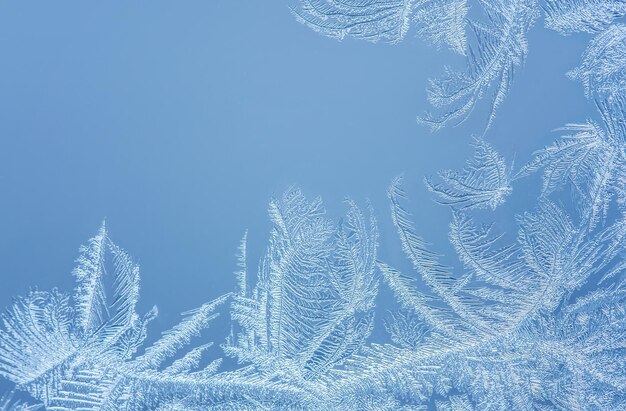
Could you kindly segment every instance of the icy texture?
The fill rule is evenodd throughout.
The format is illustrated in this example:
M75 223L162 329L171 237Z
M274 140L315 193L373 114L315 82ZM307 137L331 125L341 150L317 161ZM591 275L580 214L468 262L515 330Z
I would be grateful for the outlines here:
M416 25L419 34L436 46L445 46L460 54L464 54L466 46L465 20L468 12L467 0L346 0L302 0L300 6L292 10L299 21L316 31L327 36L340 39L351 37L368 40L373 42L384 41L396 43L404 39L412 24Z
M0 396L0 411L33 411L41 409L41 405L34 405L25 403L22 401L12 399L14 394L15 393L11 392Z
M503 203L506 197L511 191L510 170L507 166L503 157L498 154L484 139L475 139L474 144L476 150L474 156L460 173L449 170L442 171L438 174L443 183L436 183L430 178L425 179L427 187L438 196L437 202L444 205L449 205L459 209L480 208L489 208L494 209L499 205Z
M591 44L582 67L567 74L583 81L589 94L593 81L601 82L611 76L621 76L621 83L611 86L625 88L624 75L624 27L613 23L626 14L626 0L547 0L543 2L536 0L348 0L299 0L299 6L292 8L298 20L323 35L341 39L347 37L396 43L404 39L411 26L415 26L417 36L437 47L444 46L466 57L466 67L462 69L444 68L444 74L430 81L427 98L435 110L418 117L418 122L429 125L433 131L450 124L456 125L466 120L483 99L487 104L487 117L485 131L492 125L499 107L504 101L512 84L515 72L521 67L528 53L527 35L543 9L545 26L564 35L579 32L600 34ZM604 59L604 70L590 73L601 56L611 56L612 62Z
M239 290L234 299L232 317L240 324L241 332L232 336L225 347L226 352L237 357L240 362L249 362L267 379L278 378L289 382L321 379L330 369L342 363L361 347L372 330L377 283L375 272L375 260L377 241L376 224L372 217L367 221L355 204L348 200L349 209L345 221L339 225L333 224L324 217L320 199L308 203L299 190L294 189L285 193L281 201L272 201L269 212L274 224L267 253L261 261L257 286L249 292L245 281L245 238L241 247Z
M545 8L546 14L545 25L549 28L557 31L563 34L568 34L576 32L583 32L594 33L604 29L614 20L626 14L626 1L622 0L547 0Z
M428 100L438 113L428 113L417 120L428 125L435 131L450 123L459 124L468 118L481 99L486 99L489 105L488 117L486 127L489 128L494 120L497 108L502 104L510 88L516 70L523 63L528 52L526 34L538 16L538 9L534 0L522 0L500 1L481 1L486 16L485 21L468 20L468 27L474 41L469 43L467 53L467 66L465 70L459 71L446 67L443 75L439 78L431 80L428 92Z
M274 224L267 252L261 261L257 286L248 291L245 236L241 244L236 293L216 299L184 314L183 320L137 356L144 343L147 325L157 314L156 307L141 318L135 311L139 293L139 269L125 252L109 239L104 225L81 251L74 274L77 285L72 298L54 290L50 292L34 291L18 300L3 317L3 328L0 332L0 373L52 410L233 409L299 409L317 401L315 394L327 384L329 371L342 364L363 346L373 327L375 299L378 289L375 261L378 234L373 216L365 217L354 202L347 200L348 211L344 220L337 225L326 218L319 198L308 202L297 188L270 204L269 212ZM221 357L202 366L203 352L212 345L202 340L185 350L217 315L216 309L230 299L232 303L232 317L239 325L223 346L225 352L245 365L236 372L219 372Z
M415 0L391 0L387 1L379 0L370 1L364 0L303 0L301 6L293 11L298 20L316 31L333 38L342 39L347 36L363 39L375 42L379 41L398 42L404 38L410 26Z
M403 274L394 263L376 261L378 233L371 209L365 213L349 199L345 218L337 224L326 217L320 198L308 201L298 189L291 189L268 206L273 227L256 276L248 271L246 233L240 243L235 292L185 313L181 322L145 348L146 328L156 309L140 317L135 310L139 292L139 270L126 253L109 239L104 225L81 251L74 274L77 285L71 298L58 291L35 291L17 300L4 316L0 339L0 373L51 410L102 410L311 409L316 410L517 409L623 409L626 405L626 259L626 208L624 200L624 130L612 120L624 113L598 101L605 123L603 127L591 123L565 128L574 132L542 150L511 179L504 158L483 140L475 140L476 152L461 172L442 172L443 184L470 187L480 194L430 185L437 195L463 201L441 201L453 211L448 238L461 263L455 268L447 265L414 227L401 178L394 180L388 192L392 218L403 250L415 273ZM471 212L500 205L518 179L542 171L544 184L536 208L517 216L519 231L513 240L490 224L478 224ZM211 344L199 336L229 300L233 325L221 349L240 364L236 371L220 371L222 358L205 358ZM393 345L367 342L374 325L379 272L397 299L397 308L383 321ZM574 209L568 209L549 198L568 184L576 193Z
M444 171L425 181L438 203L450 208L449 240L459 262L454 264L418 233L401 179L394 179L388 191L392 219L398 238L384 238L385 245L399 244L408 261L383 261L377 256L378 230L372 211L346 199L346 216L338 222L327 217L320 198L309 200L295 187L268 205L272 226L267 247L254 273L249 270L247 233L240 243L234 291L184 313L182 320L154 342L146 345L146 330L158 310L137 313L140 271L128 254L110 240L104 224L81 250L73 275L77 285L72 293L34 290L16 299L0 319L0 375L34 400L27 404L0 396L0 408L7 410L29 410L41 403L49 410L363 410L531 410L626 409L626 45L626 27L600 15L594 21L583 14L594 2L548 2L549 25L595 32L579 66L570 72L597 108L594 118L562 127L560 139L538 151L517 171L484 139L474 139L475 152L461 171ZM480 2L491 22L485 27L470 23L477 34L494 37L467 55L486 75L452 76L474 87L472 78L485 80L467 96L471 106L495 80L498 91L492 105L497 106L506 92L498 78L508 77L525 53L523 35L537 8L530 2ZM316 11L318 20L307 19L307 24L333 28L337 34L392 41L404 36L407 15L420 16L422 33L428 32L425 16L418 14L427 3L368 1L309 1L304 2L300 19ZM498 222L484 224L485 214L502 205L520 180L541 173L542 186L534 207L517 215L517 234L499 232ZM233 327L220 346L225 355L239 363L234 371L222 369L223 357L207 358L213 343L201 335L218 315L230 314ZM380 286L395 295L396 303L388 316L375 306ZM378 322L388 331L389 344L373 343L370 334ZM433 41L455 46L444 29ZM444 8L444 3L432 2L427 7ZM346 19L359 17L357 24L348 24Z
M622 24L614 24L593 39L583 54L582 64L568 73L569 77L581 81L587 97L598 99L604 104L612 104L616 100L623 100L626 87L626 26ZM619 116L624 119L624 113L618 111L619 107L615 107L609 112L613 116ZM619 123L619 118L613 121Z
M195 371L197 350L193 350L167 368L161 366L170 359L215 318L215 308L226 301L226 295L187 313L182 322L166 333L141 356L135 354L145 339L147 323L156 316L156 307L142 317L134 311L139 295L139 269L125 252L109 240L104 224L96 235L81 250L74 273L77 285L72 298L55 290L48 292L34 290L25 297L18 298L13 306L3 317L3 328L0 332L0 373L53 410L91 409L108 410L152 408L155 402L189 395L194 392L222 389L223 381L215 386L211 384L212 367Z

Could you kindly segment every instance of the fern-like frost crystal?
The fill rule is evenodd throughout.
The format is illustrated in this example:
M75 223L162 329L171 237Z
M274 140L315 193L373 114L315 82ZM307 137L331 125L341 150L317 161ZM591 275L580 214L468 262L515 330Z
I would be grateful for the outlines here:
M391 0L387 1L373 0L303 0L300 6L292 10L299 21L316 31L333 38L342 39L347 36L373 41L399 42L404 37L409 28L414 0Z
M448 124L457 124L466 120L481 100L487 100L490 105L486 129L492 124L497 110L508 93L514 73L523 62L528 51L526 34L539 15L539 9L535 0L481 0L472 4L466 0L300 0L299 6L293 8L293 12L301 23L326 36L339 39L349 37L377 42L384 41L395 43L402 41L413 25L418 36L438 48L443 46L459 54L466 56L467 66L465 70L456 70L446 67L442 77L431 80L428 92L429 100L436 111L419 117L418 121L438 130ZM472 6L481 11L470 17L469 11Z
M614 20L626 14L626 1L622 0L547 0L545 8L546 10L546 17L545 21L546 27L557 31L563 34L570 34L576 32L582 32L595 33L604 29Z
M502 203L511 191L510 180L510 171L502 157L483 139L476 139L474 145L476 150L474 156L460 173L450 170L439 172L441 183L436 183L430 178L425 179L428 189L438 196L437 202L444 205L449 205L459 209L480 208L489 208L494 209Z
M246 236L241 242L236 293L219 298L183 314L183 319L151 345L143 347L148 323L156 314L156 308L141 317L135 310L139 295L139 269L125 252L110 240L104 225L81 251L74 274L77 284L73 297L69 297L56 290L50 292L34 291L16 301L3 317L3 327L0 331L0 374L53 410L234 409L300 409L317 401L315 394L329 383L328 376L362 348L372 329L378 284L375 268L378 237L376 223L369 209L367 217L352 200L346 200L348 211L345 218L337 224L326 218L320 199L307 201L299 190L291 189L279 200L271 201L269 212L274 226L267 251L262 259L255 287L248 287ZM201 342L201 333L218 315L218 309L232 297L232 317L239 325L223 346L225 352L246 365L234 372L220 371L221 357L205 363L205 354L212 342Z
M528 53L527 35L543 9L546 27L565 35L577 32L596 34L583 58L583 65L567 74L582 81L589 96L591 92L617 94L626 87L624 76L624 25L616 22L626 14L626 2L622 0L547 0L543 3L536 0L325 0L299 0L299 5L292 9L299 22L326 36L341 39L346 37L394 43L402 42L413 25L418 37L437 47L444 46L466 57L466 69L456 69L446 66L443 75L430 81L428 99L434 109L419 117L417 121L438 130L447 125L457 125L469 118L482 101L487 102L486 132L493 123L497 112L509 92L515 73L522 65Z
M400 177L388 189L391 217L405 261L392 261L394 254L378 257L379 234L373 210L347 199L345 216L339 221L329 218L319 198L309 199L294 187L270 202L268 211L272 226L261 260L250 263L247 231L240 242L233 291L185 312L179 322L150 342L146 333L158 310L138 313L140 269L127 252L110 240L105 224L81 249L73 273L76 285L71 293L35 290L15 299L0 318L0 376L16 390L0 396L1 411L55 410L144 411L264 410L626 410L626 130L626 26L616 21L626 12L623 0L547 0L543 5L546 26L561 33L586 32L595 35L569 77L582 83L587 97L598 108L595 117L559 129L561 137L537 152L517 171L483 138L474 139L475 152L461 171L443 171L425 181L437 202L450 208L449 247L429 243L416 224ZM535 0L479 0L474 15L465 0L303 0L292 10L300 21L326 36L394 42L404 39L411 26L434 46L445 46L467 57L467 71L447 69L444 76L431 82L430 99L439 112L421 118L435 128L465 120L481 100L489 100L488 127L509 89L514 72L527 54L526 35L540 11ZM542 186L534 206L516 215L517 230L502 232L499 222L485 222L484 214L502 205L519 180L541 172ZM225 355L212 356L218 347L206 339L206 330L219 315L230 315L231 330L219 346ZM385 316L376 305L380 289L396 299ZM384 342L373 342L376 329L387 332Z
M51 410L201 410L244 409L309 410L426 409L433 404L439 409L526 409L549 407L569 409L622 409L626 404L624 376L626 324L623 251L626 247L626 228L623 202L611 201L605 207L616 207L617 217L596 218L594 201L583 200L574 215L549 199L545 189L535 209L518 215L518 235L510 240L492 224L477 223L470 213L484 203L471 200L466 208L451 202L450 242L461 264L450 266L415 230L401 178L394 181L388 191L391 213L404 253L415 271L408 275L389 263L377 261L378 230L370 208L365 212L349 199L345 218L336 223L327 217L319 199L308 200L295 188L270 203L269 212L273 226L256 274L249 272L247 233L240 242L235 291L184 313L181 321L150 344L145 344L147 326L156 313L156 308L140 316L135 309L139 294L139 270L128 255L110 240L104 226L82 249L74 274L77 284L73 296L35 290L17 300L2 317L0 336L0 373ZM589 153L564 172L548 147L522 172L545 168L547 187L559 186L567 175L581 193L596 193L596 179L571 171L576 167L589 171L600 166ZM484 141L477 141L477 153L458 180L487 188L491 173L506 175L504 161ZM240 367L231 371L221 369L222 357L207 358L212 342L203 340L202 333L229 303L233 329L222 346L225 354L236 359ZM379 271L399 304L383 322L393 345L368 342L374 326ZM585 143L587 136L573 137L574 145L567 153L599 146ZM35 406L3 399L4 409L27 410Z
M328 370L342 363L362 346L372 329L374 302L377 292L377 281L375 275L375 260L377 241L376 223L371 216L368 220L352 201L347 202L349 209L344 221L337 226L326 219L319 198L309 203L298 189L286 193L280 201L271 201L270 214L274 224L268 249L260 264L259 283L255 289L249 290L242 282L236 297L232 315L240 324L241 332L234 336L226 349L238 357L240 361L253 363L264 374L291 379L316 380L324 376ZM241 266L246 267L243 257Z
M534 0L520 0L518 1L505 1L479 2L484 8L486 20L470 20L468 24L474 40L470 45L467 52L467 67L465 71L458 71L446 67L444 75L431 81L428 91L428 99L432 106L437 109L438 113L428 113L417 120L428 125L434 130L437 130L448 124L459 124L467 119L481 100L486 99L489 103L488 118L486 128L489 128L495 119L496 111L503 102L510 88L515 71L522 65L528 52L526 35L538 16L538 10Z
M0 332L0 374L45 404L48 409L61 410L87 409L94 410L143 409L166 399L189 394L183 387L192 387L206 383L209 375L202 371L189 373L194 367L193 350L188 361L184 358L161 373L160 365L183 347L215 317L214 310L226 297L221 298L189 313L186 318L138 357L135 353L145 340L147 324L156 316L156 308L141 317L135 311L139 295L139 268L121 248L111 242L103 225L97 234L83 247L74 274L78 285L72 298L54 290L50 292L32 291L25 297L17 298L15 305L2 317L4 327Z

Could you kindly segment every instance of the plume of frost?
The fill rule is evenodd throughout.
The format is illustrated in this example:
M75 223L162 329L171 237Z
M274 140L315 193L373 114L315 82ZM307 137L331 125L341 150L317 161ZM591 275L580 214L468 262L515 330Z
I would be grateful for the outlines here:
M622 0L545 0L545 26L560 33L565 35L577 32L595 33L603 30L616 19L626 14L626 1Z
M434 182L432 178L425 178L425 182L429 190L437 195L437 202L444 205L448 205L458 209L485 208L495 209L504 202L511 191L510 171L503 157L494 150L492 146L483 139L477 137L474 141L475 152L473 157L467 163L463 170L459 172L450 170L441 171L438 173L441 183Z

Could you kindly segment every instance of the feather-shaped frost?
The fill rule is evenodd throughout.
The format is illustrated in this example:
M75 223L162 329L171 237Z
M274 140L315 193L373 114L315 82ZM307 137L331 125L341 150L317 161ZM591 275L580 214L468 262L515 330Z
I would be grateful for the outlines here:
M122 362L130 358L145 336L145 324L152 316L141 321L135 311L139 290L139 279L138 268L130 259L126 253L109 241L104 225L81 251L77 267L73 272L77 282L72 308L69 298L56 290L51 292L33 291L26 297L18 299L12 309L3 316L4 329L0 333L0 373L47 404L54 402L63 397L71 382L67 377L86 367L91 367L96 363ZM113 266L108 279L112 284L108 300L105 288L105 253L112 253Z
M604 122L604 127L590 120L585 124L570 124L559 130L573 133L564 136L553 144L535 153L535 157L518 172L516 177L524 177L543 168L543 185L542 194L546 196L570 183L576 193L579 207L584 210L590 222L590 229L594 228L599 222L606 219L612 199L623 190L626 164L625 149L626 125L621 119L624 115L625 104L619 99L612 104L599 102L598 106Z
M546 293L548 270L537 268L533 271L518 258L522 251L512 245L498 246L500 236L490 236L490 226L475 227L471 219L459 212L455 213L450 232L450 240L465 268L469 270L465 275L455 276L450 268L439 263L436 255L428 249L424 240L415 234L407 211L399 204L404 194L399 181L395 180L389 191L392 205L392 215L406 254L423 281L436 294L435 300L447 304L447 309L437 308L432 298L410 287L411 281L383 264L381 268L391 287L406 307L424 318L431 328L451 338L462 338L465 344L512 329L538 305L535 296L549 297ZM528 227L530 223L526 221L521 223L523 237L535 245L541 237ZM549 261L556 257L554 253L545 258ZM472 279L480 281L483 285L471 283ZM550 225L553 221L546 219L545 224Z
M349 210L344 221L337 226L326 219L319 199L308 202L299 190L293 189L285 193L280 201L272 201L269 209L274 225L270 239L270 245L261 263L257 286L248 296L246 284L241 284L242 275L238 272L239 292L234 301L232 316L239 322L242 332L231 338L225 349L241 361L253 363L268 373L286 374L293 378L316 379L360 349L371 331L373 318L374 299L377 294L377 282L374 275L377 240L376 224L372 217L367 221L355 204L348 199ZM245 267L245 246L241 246L240 266Z
M478 6L483 12L483 19L468 16L470 7L467 0L300 0L300 5L292 10L299 22L326 36L339 39L347 37L396 43L404 39L413 24L416 28L418 36L436 47L444 46L467 57L467 70L456 71L447 67L443 76L430 82L429 101L438 113L428 113L418 118L419 122L429 125L434 131L450 123L458 124L467 119L481 100L488 100L490 105L486 129L493 123L496 111L503 101L509 90L515 70L523 63L528 50L526 34L540 13L535 0L511 1L478 1Z
M32 291L25 297L18 297L13 306L2 316L3 328L0 332L0 375L14 382L19 386L26 385L51 373L53 375L58 364L62 363L77 354L78 343L72 333L71 326L71 314L67 297L54 290L50 292Z
M77 325L83 333L88 333L94 329L101 325L106 309L105 303L106 297L103 283L104 267L104 255L106 247L106 228L104 222L96 236L91 239L88 244L80 248L81 253L77 261L77 266L73 273L76 279L77 285L74 296L77 306Z
M466 409L528 409L538 403L570 409L585 408L584 398L589 397L588 403L600 409L618 409L624 404L622 372L617 371L624 360L624 334L618 330L626 319L624 310L597 310L592 328L582 312L591 312L583 307L576 325L568 325L559 319L559 305L584 307L588 299L598 305L621 299L623 280L571 303L570 297L592 278L597 278L602 273L623 272L625 267L615 246L616 240L623 248L623 219L599 229L590 229L589 214L581 210L582 219L576 224L560 207L542 198L537 210L520 216L517 244L500 245L503 236L491 235L492 226L477 226L465 213L454 211L450 239L467 272L461 276L453 276L451 268L443 266L411 226L408 212L399 204L405 194L396 179L389 190L393 217L405 251L426 287L420 287L415 280L381 262L380 268L399 301L415 319L409 321L407 315L395 316L386 325L392 336L403 348L372 345L350 362L344 382L335 398L348 397L404 398L400 405L419 407L435 394L449 398L436 404L444 410L456 406ZM596 341L602 348L589 351L584 349L583 335L597 335ZM602 362L607 369L592 366L595 362ZM452 395L452 388L467 395ZM562 333L573 333L572 341ZM569 348L580 343L577 349Z
M381 264L381 269L388 283L404 307L416 313L435 333L435 339L445 336L459 346L474 344L484 338L495 335L518 325L520 317L525 315L533 295L537 278L523 272L523 268L517 260L517 249L512 246L493 247L498 243L499 237L490 237L488 228L475 228L471 220L457 212L451 226L450 239L468 272L460 276L453 274L453 269L438 262L438 256L428 248L426 242L415 233L408 212L401 203L405 195L400 180L396 179L389 190L392 209L392 218L397 229L406 255L423 282L435 296L419 290L411 277L405 276L385 264ZM480 280L484 285L471 284L472 277ZM523 284L534 284L532 289L523 288Z
M225 302L228 297L227 294L214 301L207 303L196 309L183 313L185 316L182 321L170 330L164 333L162 337L154 344L146 349L145 354L138 358L139 369L156 369L165 361L170 358L181 348L188 344L191 338L199 335L200 331L206 328L211 321L217 317L215 310L217 306Z
M538 10L534 0L523 0L521 1L505 1L481 2L487 17L487 22L470 20L469 25L474 39L467 54L467 71L455 71L447 67L443 76L430 81L428 92L428 98L431 104L440 113L428 113L418 118L419 122L429 125L433 131L440 129L449 123L458 124L466 120L480 101L486 98L490 105L486 128L490 127L494 120L496 112L508 93L515 71L524 61L528 52L526 34L538 16Z
M341 39L347 36L375 42L380 41L397 42L402 40L409 29L411 18L416 1L414 0L302 0L299 7L293 9L294 14L301 23L326 36Z
M418 35L427 42L437 47L445 46L458 54L465 55L467 50L467 38L466 34L467 24L467 17L469 8L467 0L432 0L428 1L421 1L415 9L414 21L416 22Z
M455 395L450 397L445 401L435 401L437 411L474 411L475 407L474 406L467 395Z
M29 404L20 400L13 399L14 394L13 392L9 392L0 396L0 411L34 411L42 408L41 406L36 404Z
M626 24L614 24L596 36L589 44L583 54L581 64L569 72L568 76L581 82L588 97L598 96L603 99L609 97L623 96L626 89Z
M438 172L441 183L434 183L431 177L425 179L427 187L438 196L437 203L452 206L459 209L486 208L496 209L502 203L511 191L509 170L503 157L496 152L485 140L477 138L474 142L475 152L473 158L468 161L464 169L459 172L449 170Z
M300 0L300 5L292 9L297 20L315 31L332 38L342 39L348 37L376 42L381 41L397 43L404 39L412 25L416 26L420 37L429 43L438 47L445 46L460 54L464 54L466 47L466 18L468 11L467 0Z
M471 214L473 209L500 204L511 183L504 160L484 141L477 140L477 153L462 172L441 174L444 183L430 187L452 207L449 240L461 264L451 268L414 227L400 179L394 180L388 192L392 217L403 251L416 273L407 276L393 265L376 260L378 233L371 208L365 212L348 199L346 216L337 224L326 216L320 199L307 200L300 190L292 189L269 204L272 229L255 278L248 270L247 235L240 242L235 291L184 313L184 319L143 350L147 326L156 313L155 308L141 317L135 310L139 297L139 269L127 253L109 239L104 226L82 249L74 275L78 284L72 297L55 290L48 292L35 290L17 299L2 317L0 332L0 374L52 410L320 410L420 410L435 407L443 410L626 409L626 359L625 260L626 238L624 114L621 90L613 88L609 94L594 94L602 122L566 126L571 134L537 153L516 177L544 169L544 188L536 207L517 216L518 233L515 239L497 231L497 224L479 224ZM231 298L232 331L222 349L241 363L235 371L220 371L221 358L208 358L210 344L201 335ZM384 323L393 344L367 343L374 325L375 303L378 291L377 267L400 306ZM566 184L578 193L572 208L551 199ZM30 408L4 399L0 400L0 407Z
M410 348L415 349L422 343L428 331L428 329L424 322L420 321L415 314L409 311L398 311L397 313L393 313L385 323L385 327L393 342L405 348Z
M228 295L186 313L184 319L138 356L132 355L145 336L145 326L154 313L142 319L134 313L138 290L138 271L126 253L105 238L104 244L113 256L111 298L106 300L102 327L86 335L73 324L79 317L73 315L69 298L55 291L48 293L36 291L19 300L5 316L0 338L1 373L54 410L95 410L316 409L320 410L389 409L428 409L435 395L437 409L529 409L533 404L569 408L620 409L624 404L624 281L617 278L625 268L622 256L626 238L623 220L591 229L584 209L576 221L555 204L542 197L536 211L520 215L517 244L504 244L504 237L493 233L493 225L478 225L464 212L454 210L449 238L466 271L457 277L416 233L403 202L405 195L397 179L389 190L393 218L404 249L420 278L406 277L385 263L378 265L405 310L391 316L386 325L396 345L363 344L371 331L377 286L374 270L377 239L376 223L349 200L346 218L337 225L326 218L319 200L307 201L297 189L272 202L269 210L274 224L255 288L247 287L246 237L242 240L232 314L240 328L223 348L247 364L233 372L219 372L220 358L202 366L203 356L210 344L203 342L178 355L209 324ZM288 298L303 304L305 311L298 324L311 321L308 314L323 307L312 327L294 328L291 315L274 322L270 316L287 314L277 305L283 288ZM604 287L576 298L571 298L590 278L604 277ZM315 279L313 293L296 294L301 279ZM284 326L293 334L280 340L276 330Z
M483 12L468 14L470 7L467 0L299 0L299 5L292 10L298 21L326 36L341 39L346 37L395 43L402 41L412 25L416 25L417 35L436 47L444 45L467 58L466 70L456 70L446 66L443 76L431 80L428 90L428 98L434 110L418 117L418 122L429 125L434 132L449 124L457 125L465 121L479 105L480 101L487 101L489 106L485 131L493 124L497 110L508 94L515 73L523 63L528 53L527 34L539 15L539 2L532 0L478 0L473 6ZM567 74L571 77L583 80L588 95L592 90L602 94L613 94L625 89L623 25L612 23L626 14L626 2L622 0L548 0L541 6L545 12L545 26L562 34L577 32L600 33L591 43L580 67Z
M240 385L234 388L227 383L211 383L211 377L217 370L219 359L203 368L199 367L199 358L206 345L192 350L162 371L159 367L185 346L216 316L215 309L229 297L224 296L187 313L187 317L138 357L133 356L145 339L147 325L156 315L156 308L141 318L135 310L139 295L139 268L122 249L112 243L103 225L97 235L83 247L74 273L78 285L73 300L56 290L49 292L33 291L25 297L18 298L12 308L3 315L0 333L0 374L41 401L51 410L93 410L144 409L179 396L189 397L188 389L193 387L196 393L218 389L222 394L229 390L242 391Z
M626 1L622 0L547 0L545 3L545 10L546 14L545 23L546 27L565 35L577 32L595 33L604 29L614 20L626 14Z
M18 299L12 309L3 316L4 329L0 333L0 373L53 409L71 409L95 406L112 383L100 366L105 363L107 368L113 369L131 357L145 336L145 325L151 316L141 321L135 311L139 290L139 278L138 269L125 252L110 241L103 225L95 237L88 241L88 246L82 247L77 267L73 272L77 282L72 308L69 298L55 290L51 292L33 291L26 297ZM112 268L109 279L105 278L105 256L109 252L112 256ZM106 289L107 279L112 284L108 299ZM99 380L95 383L93 375Z

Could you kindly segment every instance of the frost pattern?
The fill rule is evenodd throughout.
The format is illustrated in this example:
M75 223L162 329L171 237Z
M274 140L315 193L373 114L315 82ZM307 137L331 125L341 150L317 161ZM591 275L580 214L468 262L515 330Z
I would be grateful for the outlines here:
M582 66L567 75L584 81L588 94L592 87L588 82L605 80L608 76L621 76L621 83L611 86L624 89L626 85L624 81L624 27L614 22L626 14L626 2L622 0L547 0L543 2L536 0L342 0L299 0L300 5L292 9L301 23L326 36L342 39L346 37L395 43L402 41L413 25L417 35L436 47L444 45L459 54L466 56L466 68L457 69L446 66L443 75L429 82L428 99L434 110L418 117L418 122L425 124L435 131L449 125L458 125L470 117L481 101L485 101L487 108L486 132L494 122L497 111L504 101L510 89L515 73L522 65L528 53L527 35L543 9L545 18L545 26L564 35L579 32L599 34L591 43ZM604 71L594 71L594 66L601 54L611 55L612 61L604 60Z
M21 401L13 399L14 392L10 392L1 396L0 397L0 411L34 411L42 408L38 405L30 405Z
M464 212L454 209L450 232L450 240L465 270L456 275L415 231L405 201L401 180L396 179L389 190L393 218L405 253L418 277L408 276L386 263L380 263L380 270L404 310L386 323L397 346L371 344L348 368L349 376L340 389L338 408L350 409L348 401L369 396L391 398L409 407L426 406L432 396L449 397L447 402L436 401L439 408L484 409L622 409L626 404L624 333L626 329L624 261L626 223L623 204L616 204L622 216L594 227L593 214L583 207L576 219L549 199L541 198L536 210L519 215L519 232L515 242L507 243L503 234L493 234L493 225L478 225ZM600 280L603 286L581 294L583 285Z
M303 0L301 6L292 11L299 21L316 31L333 38L342 39L349 36L375 42L379 41L398 42L402 40L408 31L415 0L393 0L387 1L375 0Z
M291 189L269 204L269 214L273 224L268 246L255 277L248 271L247 232L240 243L235 291L183 314L183 320L145 348L146 326L156 314L156 308L141 317L135 311L139 293L139 270L128 255L110 240L104 225L82 250L74 273L77 283L73 296L36 290L17 300L4 316L0 339L0 373L52 410L116 410L297 409L341 410L490 409L620 409L626 406L625 342L626 330L626 259L626 207L623 201L624 161L607 168L607 161L597 161L604 143L623 155L623 133L601 143L585 141L605 137L590 133L568 137L543 150L517 174L522 177L543 169L545 186L535 209L518 215L519 232L514 240L496 230L495 224L479 224L470 213L488 203L471 200L466 208L452 202L449 238L461 267L450 267L415 230L401 178L394 180L388 192L391 214L403 251L415 271L410 276L387 262L377 261L378 232L371 210L365 213L349 199L345 218L337 224L326 217L320 198L308 201L299 189ZM205 353L211 345L199 336L229 300L233 329L221 348L240 365L235 371L220 371L222 358L207 359ZM477 182L476 187L487 187L491 174L507 175L504 160L483 140L476 140L476 153L458 179ZM383 323L393 344L368 342L374 324L375 302L378 291L378 270L399 304ZM567 210L548 197L568 180L578 192L578 210ZM622 190L603 207L616 211L598 219L595 204L599 175L608 186L601 194Z
M498 205L502 204L511 191L510 170L507 166L504 159L484 139L475 139L474 144L476 150L473 158L469 161L464 169L460 172L449 170L442 171L438 174L443 183L436 183L430 178L426 178L425 182L428 188L440 198L436 202L445 205L449 205L459 209L480 208L487 208L495 209Z
M622 24L616 24L611 26L592 40L583 54L581 65L567 73L571 78L579 81L583 84L586 96L592 98L597 97L610 103L616 99L623 99L626 82L626 26ZM612 115L620 115L619 110L612 110Z
M151 345L144 347L147 325L157 314L156 307L141 318L135 311L139 293L139 269L125 252L110 240L104 225L80 252L74 272L77 284L72 298L56 290L45 292L35 290L19 299L3 317L3 328L0 332L0 374L53 410L234 409L298 409L315 402L314 394L328 382L328 373L342 364L363 346L373 327L375 299L378 289L375 260L378 237L376 223L371 212L367 218L353 201L347 199L348 211L344 220L337 224L325 218L320 198L308 202L298 189L291 189L281 198L270 203L269 214L274 224L268 249L260 264L257 287L248 290L245 235L241 244L236 293L216 299L184 314L183 320ZM231 300L232 318L239 324L223 346L224 352L245 365L235 372L220 371L221 357L204 364L204 353L213 343L198 341L201 333L218 315L217 308Z
M183 320L154 344L146 348L143 355L136 355L146 336L146 326L157 314L156 307L140 318L135 309L139 294L139 269L126 252L109 240L104 224L96 235L81 250L74 273L78 284L72 298L56 290L49 292L34 290L25 297L18 298L13 306L2 318L3 328L0 332L0 374L15 383L19 389L27 391L49 409L58 410L89 409L108 410L153 408L154 401L190 395L190 391L222 390L223 382L213 385L210 381L214 371L212 366L196 370L197 349L191 351L163 370L162 364L188 344L215 316L215 308L226 301L226 295L189 312Z
M437 79L431 80L428 92L428 100L439 113L428 113L418 118L419 122L427 124L435 131L450 123L459 124L467 119L482 99L487 99L489 106L486 128L490 127L494 120L497 109L503 102L510 88L515 71L522 65L528 52L526 34L538 16L538 10L534 0L517 0L509 2L505 1L482 2L486 16L486 22L482 21L469 20L469 28L475 39L468 47L467 56L467 67L463 72L446 67L443 76Z
M465 20L468 13L467 0L306 0L302 0L300 6L292 9L297 20L323 35L339 39L350 37L376 42L381 41L396 43L401 42L409 31L412 24L416 24L418 34L437 47L444 46L460 54L465 54L466 45Z
M270 202L269 214L272 224L268 245L254 274L249 270L247 232L240 243L234 291L184 313L181 321L147 345L147 327L157 314L156 307L141 315L136 309L140 293L140 269L124 250L110 240L105 224L81 249L73 275L77 284L72 293L34 290L14 301L0 319L0 375L34 399L28 403L12 400L11 393L0 397L0 410L34 410L40 402L49 410L375 410L532 410L626 409L626 120L626 27L598 14L598 20L588 19L583 12L594 1L547 2L548 25L563 27L579 18L577 29L596 33L578 66L568 74L582 83L586 95L597 107L596 118L564 126L558 140L540 150L516 172L484 139L474 139L475 153L461 171L444 171L425 182L440 204L450 209L449 242L458 260L456 265L418 233L401 177L394 180L388 191L392 220L407 264L378 257L378 228L370 206L363 210L348 199L346 216L337 223L326 216L320 198L309 200L295 187ZM427 3L368 1L308 1L325 25L348 24L340 34L383 40L396 38L407 15L419 15ZM542 173L542 186L535 207L517 214L517 235L499 232L498 222L484 223L484 213L503 204L519 179ZM529 2L483 2L492 23L503 29L510 7L531 13L507 24L519 33L501 50L469 52L468 59L494 52L485 72L510 74L511 58L502 57L520 45L534 6ZM224 355L239 363L235 371L223 368L224 357L208 358L213 344L201 336L216 317L230 312L232 330L221 345ZM393 293L397 303L381 323L388 332L388 343L374 342L370 335L377 324L376 300L380 286ZM493 27L470 24L478 34ZM493 47L510 40L500 35ZM385 26L379 26L381 16L389 17ZM359 24L346 23L357 16Z
M225 347L226 352L243 362L252 364L265 379L279 378L288 381L314 381L323 377L329 370L342 363L363 345L373 326L374 302L378 288L375 273L375 259L377 243L377 228L372 216L368 221L355 204L348 200L349 209L344 222L337 226L323 216L324 212L319 198L309 203L298 189L286 192L281 201L272 201L269 210L274 226L271 233L269 247L260 264L257 287L249 291L242 274L240 278L238 294L234 297L232 316L239 324L242 331L231 337ZM240 265L245 273L245 237L241 247Z
M547 0L545 8L546 12L546 16L545 23L546 27L557 31L563 34L570 34L576 32L582 32L595 33L604 29L614 20L626 14L626 1L620 0Z
M604 128L591 120L583 124L571 124L560 130L574 133L563 137L552 145L537 152L534 159L520 170L519 175L524 176L543 168L544 172L543 183L543 194L547 195L570 182L577 196L582 207L589 216L591 230L601 220L606 219L611 201L616 193L623 191L626 160L624 146L624 126L608 123ZM624 110L626 107L622 102L617 109ZM615 126L621 127L623 130L616 130ZM602 111L606 110L606 106L602 106Z

